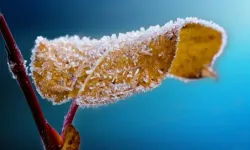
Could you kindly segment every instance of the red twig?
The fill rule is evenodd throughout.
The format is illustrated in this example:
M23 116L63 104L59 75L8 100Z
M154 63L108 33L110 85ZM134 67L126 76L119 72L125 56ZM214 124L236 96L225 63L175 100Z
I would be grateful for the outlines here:
M70 106L69 110L66 116L65 117L65 118L62 130L62 139L64 139L64 131L66 127L70 124L72 124L74 117L78 108L78 106L76 102L76 100L72 100L72 102Z
M55 138L52 133L50 128L48 127L49 125L44 116L42 112L41 108L39 104L33 88L29 79L26 69L23 57L16 43L4 18L3 14L0 13L0 30L4 39L6 43L6 48L8 55L8 59L11 71L16 78L25 96L27 102L30 108L37 127L38 129L44 145L47 150L57 150L59 149Z

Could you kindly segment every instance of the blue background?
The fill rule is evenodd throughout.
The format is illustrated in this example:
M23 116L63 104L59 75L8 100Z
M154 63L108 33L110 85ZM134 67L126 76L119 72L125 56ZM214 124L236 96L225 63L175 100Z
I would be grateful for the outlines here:
M207 79L187 84L171 79L166 79L160 87L150 92L133 96L117 103L95 109L79 109L74 123L81 134L81 149L86 150L186 150L250 150L250 144L250 55L250 0L244 0L135 0L74 0L70 1L52 0L37 1L31 0L0 0L0 7L26 60L29 60L36 36L42 35L49 38L53 38L67 34L72 35L89 36L93 38L99 38L104 35L135 30L140 28L158 24L162 25L170 20L191 16L213 21L225 28L228 34L228 43L224 53L216 63L215 68L219 75L219 82ZM0 136L1 149L19 150L42 149L40 138L25 99L16 82L8 71L3 39L0 39L0 93L1 97L0 114ZM70 103L54 106L49 102L40 98L40 102L47 119L57 130L61 130L63 118L66 113Z

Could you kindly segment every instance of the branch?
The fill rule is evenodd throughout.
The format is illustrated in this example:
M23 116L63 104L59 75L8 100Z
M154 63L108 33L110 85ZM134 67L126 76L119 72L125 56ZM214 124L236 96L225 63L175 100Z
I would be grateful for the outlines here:
M20 51L13 37L4 17L2 13L0 13L0 30L4 39L6 43L6 48L8 56L8 60L9 66L12 72L19 84L25 96L27 102L30 108L37 127L38 129L44 145L47 150L59 150L58 146L56 142L56 138L52 132L50 127L44 116L36 96L30 80L29 79L26 69L24 60Z
M72 124L74 117L79 106L77 105L76 100L72 100L72 102L70 106L69 110L66 116L65 117L65 118L62 130L62 138L64 142L64 132L66 128L69 124Z

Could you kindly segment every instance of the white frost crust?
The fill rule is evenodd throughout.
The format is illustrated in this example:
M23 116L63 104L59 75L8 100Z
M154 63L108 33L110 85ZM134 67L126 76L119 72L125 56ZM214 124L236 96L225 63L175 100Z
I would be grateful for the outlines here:
M17 64L13 63L15 62L9 61L7 62L8 68L9 70L12 75L13 80L14 79L17 79L17 76L13 73L12 69L13 70ZM22 63L21 61L21 66L22 64L25 69L27 75L28 73L28 67L26 65L27 61L25 59Z
M97 67L101 62L111 51L118 50L125 45L135 45L140 42L148 42L157 37L165 33L174 29L179 34L180 29L187 24L191 23L195 23L203 25L207 27L210 27L222 33L223 41L219 51L214 57L212 62L211 67L213 66L216 60L222 53L225 47L227 39L227 35L224 29L211 21L208 21L192 17L188 17L184 19L178 18L176 22L170 21L161 27L159 25L155 26L152 26L147 29L142 28L138 31L127 32L127 34L119 33L118 38L115 33L110 36L104 36L99 40L95 39L91 39L87 37L83 37L81 38L77 36L73 36L71 37L67 36L61 37L51 40L49 40L40 36L36 39L35 46L32 50L32 54L30 68L31 73L33 80L33 73L34 67L33 63L34 61L37 48L41 42L47 42L51 43L55 45L60 42L66 43L68 42L72 43L81 50L80 47L91 47L98 48L97 50L87 51L90 56L99 56L99 58L95 64L89 72L89 75L84 83L81 88L81 90L84 90L85 86ZM101 105L108 105L106 104L97 103L95 104L86 104L81 100L88 97L78 97L76 100L78 104L82 107L97 107ZM166 74L166 77L178 79L185 82L192 81L187 79L174 76L170 74ZM46 97L40 92L40 90L37 85L36 88L39 94L44 98ZM62 104L60 103L55 103L53 99L48 99L55 104ZM113 102L115 102L122 99L113 99ZM127 93L126 97L132 95L132 93ZM152 89L160 85L160 83L155 85ZM69 102L70 98L68 100L64 100L63 102ZM106 49L105 53L100 51ZM148 91L149 89L140 90L143 91ZM178 36L178 41L180 40Z
M8 68L11 74L12 74L12 78L14 79L18 79L17 78L13 72L12 71L12 70L15 66L16 64L12 62L7 62Z

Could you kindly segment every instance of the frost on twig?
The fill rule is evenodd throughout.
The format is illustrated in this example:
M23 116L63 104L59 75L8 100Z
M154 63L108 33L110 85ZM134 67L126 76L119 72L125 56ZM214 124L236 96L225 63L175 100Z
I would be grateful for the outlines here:
M16 64L10 61L7 62L8 67L13 79L16 79L17 78L13 72L12 71L14 68Z
M179 19L175 22L170 21L162 27L158 26L151 27L146 30L142 27L140 31L134 31L124 34L120 33L118 37L114 34L111 36L105 36L99 40L86 38L87 37L80 38L77 36L70 37L66 36L51 40L41 37L37 38L32 58L31 67L32 76L39 92L43 96L51 100L56 104L65 102L72 98L76 98L77 104L84 107L104 105L121 99L140 92L147 91L156 87L167 77L174 77L185 81L207 77L217 77L212 68L216 59L222 52L226 43L226 34L224 29L214 23L194 18L187 18L185 19Z
M10 60L7 62L7 63L9 70L12 75L12 76L13 79L17 79L17 77L13 72L14 69L15 71L16 64ZM25 67L26 71L27 74L28 71L28 67L26 67L26 65L27 61L25 60L24 60L21 65L23 65Z
M38 102L37 98L33 89L27 73L26 61L24 60L22 55L19 49L4 17L0 11L0 32L3 37L5 41L5 46L8 56L8 63L9 69L13 76L13 78L15 78L23 92L35 122L40 134L43 144L44 148L48 150L58 150L58 144L56 138L56 136L53 136L58 132L52 132L49 127L50 127L44 116L40 106Z

